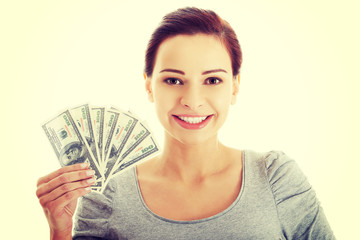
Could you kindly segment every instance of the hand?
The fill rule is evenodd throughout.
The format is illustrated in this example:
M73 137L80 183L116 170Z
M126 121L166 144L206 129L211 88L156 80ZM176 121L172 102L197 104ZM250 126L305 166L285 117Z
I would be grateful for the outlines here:
M54 172L47 175L39 179L37 183L37 189L36 194L43 209L49 224L51 233L52 235L63 236L71 236L72 228L72 219L77 203L78 198L90 192L90 186L95 183L94 176L94 171L89 169L89 165L86 163L77 164L63 167Z

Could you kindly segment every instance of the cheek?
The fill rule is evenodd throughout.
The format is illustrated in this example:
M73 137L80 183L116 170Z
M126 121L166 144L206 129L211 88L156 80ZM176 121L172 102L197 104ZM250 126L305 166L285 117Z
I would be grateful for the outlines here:
M220 99L215 103L213 103L217 106L215 106L216 110L219 115L220 118L224 120L226 119L229 109L230 104L228 99L222 98L224 99Z
M174 105L176 101L176 94L168 89L166 89L162 86L157 86L155 85L153 90L154 90L153 94L155 106L159 117L160 116L168 113L168 112Z
M229 87L225 87L220 89L219 89L211 94L212 98L212 103L213 101L214 106L220 110L225 109L227 109L231 103L231 90Z

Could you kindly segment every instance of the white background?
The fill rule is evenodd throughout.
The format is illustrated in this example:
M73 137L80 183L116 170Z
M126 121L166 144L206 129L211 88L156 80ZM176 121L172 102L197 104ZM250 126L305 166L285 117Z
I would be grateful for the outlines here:
M1 130L2 186L1 197L1 239L48 239L47 223L35 194L37 179L59 167L55 154L41 128L41 124L65 108L88 102L98 105L114 105L125 109L129 108L148 121L160 143L162 142L162 130L157 120L152 104L147 101L142 76L145 48L150 35L164 14L184 6L195 6L214 10L231 24L237 33L243 52L244 62L241 71L241 87L237 104L233 106L227 122L221 132L221 138L224 143L237 148L262 151L281 150L297 161L316 191L337 239L354 239L358 234L359 198L358 187L360 117L359 110L359 53L359 4L354 0L331 1L319 0L288 1L284 0L226 1L164 1L73 1L1 1L0 6L0 27Z

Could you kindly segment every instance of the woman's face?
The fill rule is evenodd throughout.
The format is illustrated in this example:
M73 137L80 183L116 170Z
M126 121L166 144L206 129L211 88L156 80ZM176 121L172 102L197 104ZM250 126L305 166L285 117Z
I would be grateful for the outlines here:
M146 77L146 88L148 92L150 101L154 101L158 117L165 129L165 133L179 141L186 144L194 144L201 143L211 138L216 138L218 130L223 124L226 118L230 104L234 103L238 89L239 81L239 77L234 79L232 74L231 59L224 45L215 36L200 34L194 35L178 35L164 41L160 46L158 50L152 76L150 79Z

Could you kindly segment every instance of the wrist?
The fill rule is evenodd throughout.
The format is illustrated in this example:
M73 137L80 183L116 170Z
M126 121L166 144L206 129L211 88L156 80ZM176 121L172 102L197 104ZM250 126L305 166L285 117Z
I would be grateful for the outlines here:
M50 232L50 239L53 240L71 240L72 238L72 228L62 231L55 230L51 229Z

